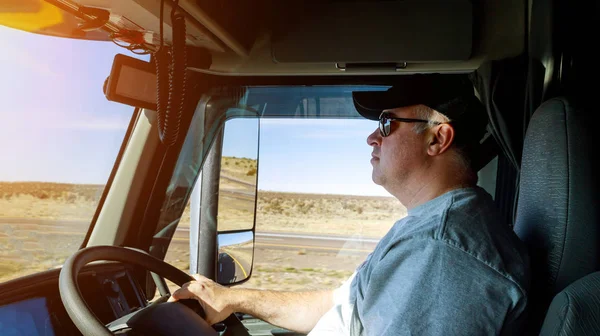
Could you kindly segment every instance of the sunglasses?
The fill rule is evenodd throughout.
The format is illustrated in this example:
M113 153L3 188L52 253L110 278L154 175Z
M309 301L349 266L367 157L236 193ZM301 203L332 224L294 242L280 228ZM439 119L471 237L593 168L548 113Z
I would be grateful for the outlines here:
M390 134L391 126L391 121L395 121L411 123L423 122L424 123L429 123L432 121L420 119L406 118L402 118L390 117L390 114L387 112L382 112L379 117L379 130L382 137L386 137ZM439 122L431 122L437 125L442 124Z

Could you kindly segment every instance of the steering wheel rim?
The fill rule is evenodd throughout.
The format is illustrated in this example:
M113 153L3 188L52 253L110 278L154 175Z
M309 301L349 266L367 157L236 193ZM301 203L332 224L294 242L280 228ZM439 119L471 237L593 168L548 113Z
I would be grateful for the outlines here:
M93 261L116 261L138 266L155 273L168 279L174 283L180 286L190 281L195 280L190 275L167 263L144 252L132 248L112 246L95 246L82 249L78 251L66 260L60 272L59 279L59 290L61 299L68 314L77 328L85 335L101 335L112 336L112 334L90 309L82 297L77 280L79 273L84 266Z

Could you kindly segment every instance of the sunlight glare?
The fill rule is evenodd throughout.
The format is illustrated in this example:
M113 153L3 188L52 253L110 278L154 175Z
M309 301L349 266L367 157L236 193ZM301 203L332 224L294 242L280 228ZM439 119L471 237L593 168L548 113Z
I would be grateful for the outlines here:
M22 11L18 12L14 11L4 11L0 12L0 25L8 26L17 29L33 32L62 23L63 19L61 12L58 8L49 4L44 1L39 1L39 7L37 11L33 12L26 11L33 5L29 2L25 0L25 4L18 4L24 7ZM13 2L18 3L15 1L10 1L11 5ZM0 8L1 11L4 8Z

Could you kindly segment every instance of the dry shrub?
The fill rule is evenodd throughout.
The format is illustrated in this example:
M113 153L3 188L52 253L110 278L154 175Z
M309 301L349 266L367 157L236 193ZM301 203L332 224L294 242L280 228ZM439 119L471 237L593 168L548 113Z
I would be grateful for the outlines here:
M80 184L50 183L52 182L0 182L0 198L8 199L25 195L29 195L42 200L51 199L61 199L71 201L81 198L87 201L97 200L103 191L104 185Z

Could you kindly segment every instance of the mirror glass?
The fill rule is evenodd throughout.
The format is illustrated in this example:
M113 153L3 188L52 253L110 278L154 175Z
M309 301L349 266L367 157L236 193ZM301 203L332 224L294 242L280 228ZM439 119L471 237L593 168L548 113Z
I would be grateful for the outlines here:
M249 230L254 227L256 196L259 136L259 118L237 118L228 120L225 124L219 186L217 228L219 232Z
M250 277L253 261L254 239L254 233L250 231L239 232L219 233L217 240L218 245L217 278L217 282L224 285L229 285L243 281Z

